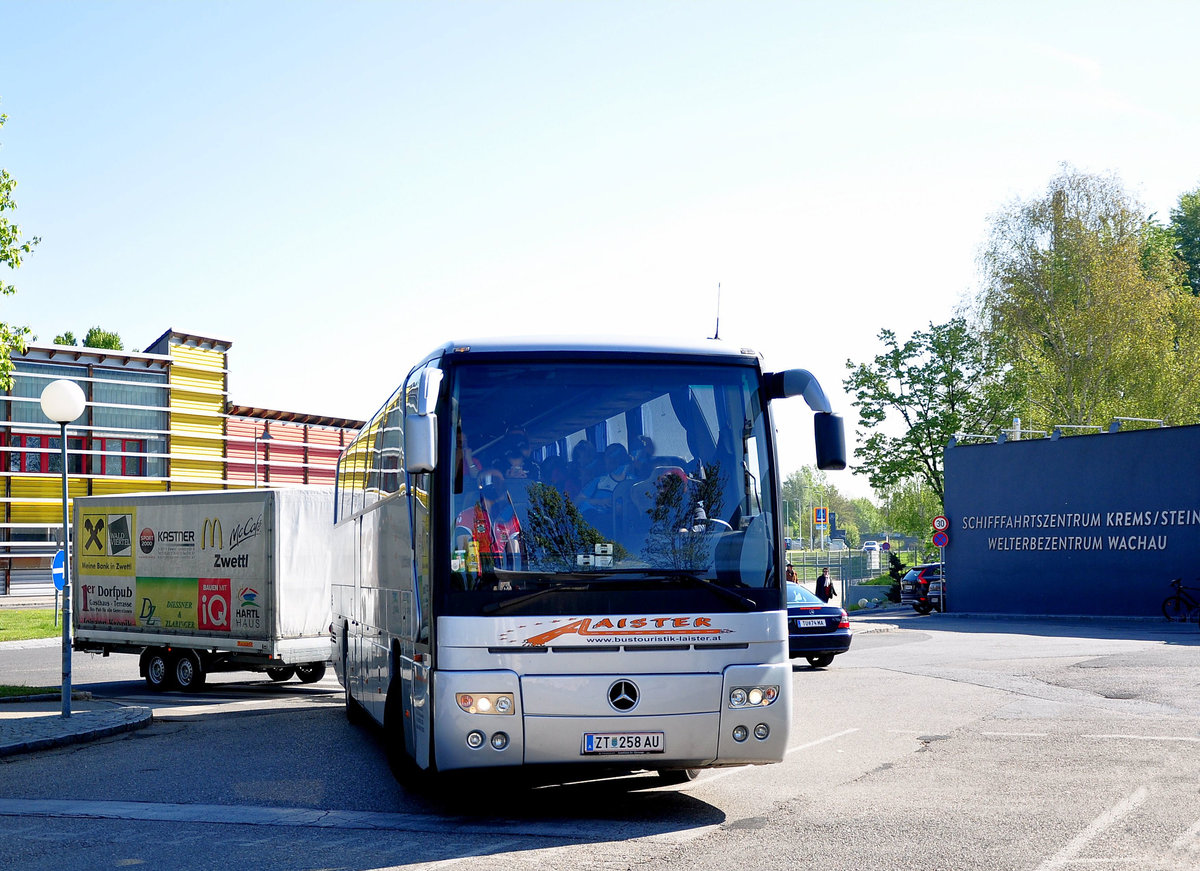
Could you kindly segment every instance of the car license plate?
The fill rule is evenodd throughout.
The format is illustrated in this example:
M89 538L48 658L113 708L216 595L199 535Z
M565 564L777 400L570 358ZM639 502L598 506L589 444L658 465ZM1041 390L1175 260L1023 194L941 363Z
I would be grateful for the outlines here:
M821 628L825 627L826 623L825 619L797 619L797 625L802 628Z
M582 751L584 755L658 753L665 753L665 732L621 732L619 733L584 733Z

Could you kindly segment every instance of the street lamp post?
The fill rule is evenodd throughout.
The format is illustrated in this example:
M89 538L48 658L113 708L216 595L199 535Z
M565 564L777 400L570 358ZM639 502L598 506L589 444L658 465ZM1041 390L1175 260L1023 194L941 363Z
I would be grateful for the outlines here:
M267 424L264 423L263 431L261 436L255 436L254 441L254 487L258 488L258 442L268 442L274 440L267 428Z
M70 626L71 593L70 580L70 519L68 509L68 460L66 427L83 413L86 403L85 393L75 382L67 380L57 380L47 385L40 397L41 408L47 417L60 425L60 440L62 464L62 504L64 563L63 571L62 693L62 716L68 719L71 715L70 705L71 695L71 647Z

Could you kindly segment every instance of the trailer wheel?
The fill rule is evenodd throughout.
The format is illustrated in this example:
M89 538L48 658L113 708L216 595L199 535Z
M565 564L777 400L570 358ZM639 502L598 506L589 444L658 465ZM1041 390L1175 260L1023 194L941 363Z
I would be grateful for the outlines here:
M192 691L198 691L204 687L206 676L200 658L196 651L178 651L171 659L171 674L178 689L185 692Z
M172 688L173 673L167 652L160 648L153 648L146 651L143 655L143 672L148 687L154 691L159 692Z
M280 682L289 680L296 672L295 667L287 666L289 667L267 668L266 672L273 681Z
M301 682L306 683L313 683L322 679L326 672L326 664L323 662L315 662L297 665L295 671Z

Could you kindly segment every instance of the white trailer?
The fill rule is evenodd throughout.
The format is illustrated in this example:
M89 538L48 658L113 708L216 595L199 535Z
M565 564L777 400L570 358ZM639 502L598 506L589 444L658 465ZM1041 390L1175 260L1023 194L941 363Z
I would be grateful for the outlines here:
M261 671L280 681L296 675L305 683L321 679L330 656L332 491L326 487L161 493L81 497L74 501L72 572L71 576L74 649L108 655L115 652L140 654L140 672L152 690L201 688L209 671Z

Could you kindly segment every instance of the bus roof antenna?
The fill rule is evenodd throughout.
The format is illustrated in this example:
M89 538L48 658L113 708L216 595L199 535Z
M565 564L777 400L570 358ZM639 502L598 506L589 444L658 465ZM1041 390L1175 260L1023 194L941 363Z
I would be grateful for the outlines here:
M712 338L715 340L719 340L719 330L720 308L720 282L718 282L717 304L716 311L716 323L714 335Z

